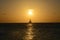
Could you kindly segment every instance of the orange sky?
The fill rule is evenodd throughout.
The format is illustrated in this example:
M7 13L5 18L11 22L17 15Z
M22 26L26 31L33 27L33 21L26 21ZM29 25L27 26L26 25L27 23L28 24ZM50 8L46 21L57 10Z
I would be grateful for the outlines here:
M5 0L7 1L0 0L0 8L1 6L0 11L0 23L3 22L9 22L7 23L11 22L15 22L13 23L18 22L28 22L29 21L29 17L27 16L29 16L27 12L28 9L33 9L34 10L33 15L34 16L31 16L32 23L33 22L60 22L60 0L15 0L17 1L11 0L13 1L7 0L9 1Z

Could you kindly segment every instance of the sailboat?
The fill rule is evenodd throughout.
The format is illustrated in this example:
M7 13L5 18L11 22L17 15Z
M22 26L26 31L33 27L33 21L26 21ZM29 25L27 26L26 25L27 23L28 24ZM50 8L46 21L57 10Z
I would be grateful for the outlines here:
M32 27L32 22L30 18L28 25L30 27Z
M30 18L29 23L32 23L31 19Z

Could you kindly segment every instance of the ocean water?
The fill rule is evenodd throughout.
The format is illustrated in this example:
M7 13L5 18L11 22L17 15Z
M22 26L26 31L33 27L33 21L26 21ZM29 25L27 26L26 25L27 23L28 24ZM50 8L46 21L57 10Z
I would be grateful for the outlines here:
M0 40L60 40L60 23L0 23Z

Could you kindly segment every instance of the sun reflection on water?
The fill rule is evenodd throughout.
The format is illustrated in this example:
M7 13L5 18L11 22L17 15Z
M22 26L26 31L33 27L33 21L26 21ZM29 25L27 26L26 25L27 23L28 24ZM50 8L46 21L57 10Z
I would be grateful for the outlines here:
M28 24L26 34L24 38L24 40L33 40L34 35L33 28L32 24Z

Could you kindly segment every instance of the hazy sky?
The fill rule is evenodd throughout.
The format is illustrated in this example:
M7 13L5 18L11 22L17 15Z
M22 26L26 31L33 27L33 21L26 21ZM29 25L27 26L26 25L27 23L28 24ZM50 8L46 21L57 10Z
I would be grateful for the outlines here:
M28 16L29 16L27 12L28 9L33 9L34 11L33 16L31 18L32 22L60 22L60 0L0 0L0 23L3 22L28 22L29 20Z

